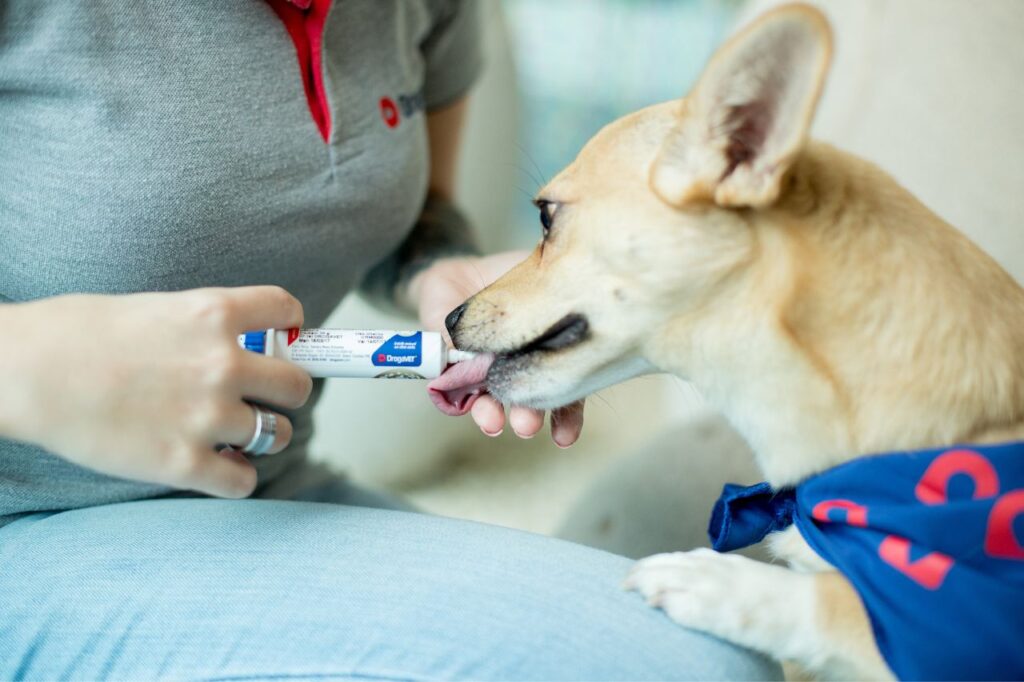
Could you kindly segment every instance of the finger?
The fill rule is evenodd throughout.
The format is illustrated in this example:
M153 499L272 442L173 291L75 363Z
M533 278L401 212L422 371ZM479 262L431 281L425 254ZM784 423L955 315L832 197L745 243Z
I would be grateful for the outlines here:
M303 323L303 311L301 302L284 289L278 286L267 285L223 289L232 308L232 322L238 332L271 328L288 329L301 327Z
M217 497L237 499L246 497L252 493L257 483L257 476L255 468L241 453L229 450L219 452L209 449L191 451L178 455L172 469L174 479L168 482L175 487L194 490Z
M239 401L237 410L232 410L231 419L213 437L214 441L220 443L229 443L237 450L242 450L252 439L255 434L257 423L256 410L253 406ZM293 427L291 422L288 418L274 411L275 421L275 440L266 454L275 454L283 450L290 442L293 435Z
M473 420L486 435L493 437L500 435L504 428L505 417L502 405L492 397L485 395L476 400L471 409L471 415Z
M305 404L311 393L313 385L311 376L304 370L289 361L240 350L242 357L237 377L237 388L243 397L250 400L289 409L296 409Z
M515 406L509 409L508 420L509 424L516 435L522 438L531 438L537 434L543 426L544 422L544 412L528 408Z
M582 400L552 411L551 418L551 432L553 441L561 448L567 448L576 442L580 435L583 426L584 416L584 402Z

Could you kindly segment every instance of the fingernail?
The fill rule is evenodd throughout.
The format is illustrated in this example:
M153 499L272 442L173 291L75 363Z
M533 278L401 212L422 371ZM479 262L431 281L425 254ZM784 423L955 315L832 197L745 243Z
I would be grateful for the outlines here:
M500 436L503 432L503 428L495 432L489 432L485 430L482 429L482 432L486 435L493 438L496 437Z
M575 440L571 440L568 442L563 444L558 438L553 436L553 440L556 445L559 449L565 450L572 446L575 442Z
M519 438L527 440L531 439L536 436L536 432L527 434L518 432L514 430L515 433Z

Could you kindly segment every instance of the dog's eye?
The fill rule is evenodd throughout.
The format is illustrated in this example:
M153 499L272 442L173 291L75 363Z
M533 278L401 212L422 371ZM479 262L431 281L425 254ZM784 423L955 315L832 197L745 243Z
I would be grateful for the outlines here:
M540 212L540 220L542 227L543 238L547 239L551 229L555 213L558 207L556 203L541 199L534 202Z

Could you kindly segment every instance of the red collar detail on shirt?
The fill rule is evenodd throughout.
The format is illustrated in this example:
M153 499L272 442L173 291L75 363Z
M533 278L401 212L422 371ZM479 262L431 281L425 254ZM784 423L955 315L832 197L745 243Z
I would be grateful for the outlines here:
M329 141L331 126L331 112L323 81L322 53L323 51L322 40L326 17L331 5L331 0L267 0L274 11L283 22L295 46L303 85L311 115L324 141Z

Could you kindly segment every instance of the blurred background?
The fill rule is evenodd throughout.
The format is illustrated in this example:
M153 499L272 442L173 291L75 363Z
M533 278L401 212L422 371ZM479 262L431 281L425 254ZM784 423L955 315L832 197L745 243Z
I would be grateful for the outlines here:
M709 413L694 389L678 378L645 377L600 393L587 402L585 433L575 447L560 451L545 433L525 442L508 431L493 440L482 435L469 420L443 417L428 403L422 382L331 381L318 408L314 455L364 484L398 492L426 511L565 536L633 556L700 542L709 505L724 480L757 478L744 445L720 420ZM1022 205L1024 90L1018 85L1024 57L1018 38L1024 28L1024 0L995 0L975 4L957 0L821 0L816 3L831 17L838 40L835 62L815 126L815 135L879 163L927 204L994 255L1019 281L1024 279L1024 209ZM533 247L539 235L536 210L528 203L537 188L572 160L582 145L603 125L630 111L684 95L713 51L739 24L776 2L769 0L477 0L482 6L486 68L472 95L458 190L459 201L476 224L487 251ZM351 297L331 317L328 326L406 328L416 323L387 317Z

